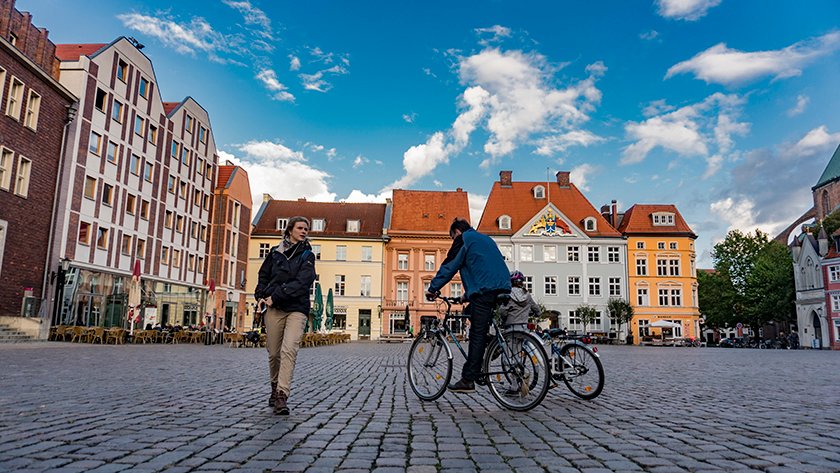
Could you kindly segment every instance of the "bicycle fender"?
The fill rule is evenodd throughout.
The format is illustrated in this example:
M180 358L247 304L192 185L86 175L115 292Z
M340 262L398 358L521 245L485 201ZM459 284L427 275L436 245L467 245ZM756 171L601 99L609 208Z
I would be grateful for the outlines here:
M562 350L565 346L569 345L573 345L581 347L586 349L594 356L598 358L600 358L600 357L599 353L591 349L588 345L583 343L578 340L572 340L564 343L560 348Z

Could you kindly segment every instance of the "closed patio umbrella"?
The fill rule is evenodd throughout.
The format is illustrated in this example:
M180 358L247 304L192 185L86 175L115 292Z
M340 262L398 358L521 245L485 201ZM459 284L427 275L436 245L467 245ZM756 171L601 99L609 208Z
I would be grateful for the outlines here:
M334 320L334 310L333 293L332 288L330 288L327 297L325 307L327 325L332 327Z
M324 308L323 296L321 287L320 283L316 283L314 295L314 299L310 313L310 316L313 321L314 326L314 321L318 321L318 325L320 325L320 321Z
M135 260L135 262L131 280L129 285L128 300L128 312L127 312L130 324L130 332L133 336L134 324L140 320L140 308L142 296L141 289L140 264L140 260Z

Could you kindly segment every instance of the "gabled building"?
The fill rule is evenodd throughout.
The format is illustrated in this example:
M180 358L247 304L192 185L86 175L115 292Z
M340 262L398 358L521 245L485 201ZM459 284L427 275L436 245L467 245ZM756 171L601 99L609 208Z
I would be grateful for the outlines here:
M281 243L288 220L296 215L310 219L311 225L308 238L316 257L316 283L320 283L325 303L330 288L334 297L334 330L342 330L351 335L351 339L378 339L380 332L383 257L386 204L331 202L311 202L301 199L294 201L273 200L267 193L255 217L248 250L247 294L250 305L249 315L246 320L246 327L253 324L254 290L258 280L258 272L265 257L273 247ZM311 293L314 298L314 284ZM325 313L322 328L325 322Z
M663 331L670 331L671 338L701 337L697 286L695 242L697 237L687 224L675 206L670 204L654 205L636 204L629 208L622 217L618 229L627 240L629 256L628 260L630 301L634 309L634 316L631 322L631 328L636 344L652 334L651 324L657 321L672 322L673 327L662 327Z
M414 333L418 333L421 315L438 316L436 304L425 300L425 292L452 244L448 229L455 218L470 219L468 194L459 187L456 191L439 191L393 190L390 223L387 230L388 242L386 246L381 325L383 334L405 334L412 326ZM460 297L465 291L457 274L441 292L444 296ZM406 326L406 308L409 313L409 320ZM460 325L452 328L459 330L464 329Z
M552 314L549 325L577 332L589 332L613 338L620 338L622 331L617 321L609 319L607 307L610 298L627 299L627 245L622 236L603 215L598 212L574 184L570 182L569 172L557 172L555 182L516 182L512 180L512 171L500 171L500 180L494 183L477 229L496 241L511 270L518 269L526 275L526 286L537 302L541 303ZM598 313L598 319L586 327L575 311L583 304L594 306Z
M245 318L247 302L246 280L251 223L252 198L248 175L244 168L227 163L218 167L218 177L213 199L213 211L210 229L210 252L208 266L208 277L214 281L216 290L215 299L216 307L215 328L238 330L245 328Z
M60 61L61 83L81 99L78 120L66 139L72 149L62 172L66 176L59 201L60 214L54 252L70 262L62 302L52 322L107 326L124 326L127 300L127 286L135 261L139 261L143 287L143 303L145 321L188 325L199 324L207 276L208 231L218 158L208 113L190 96L179 102L163 102L151 61L137 43L122 36L109 44L59 44L55 52Z
M824 260L829 253L828 240L823 229L817 240L809 233L802 233L791 242L790 249L794 267L794 277L796 292L796 324L802 347L827 347L831 338L830 320L833 311L826 311L826 304L836 303L837 312L840 316L840 293L835 297L831 293L826 298L826 280L840 287L840 260L835 259L839 256L835 250L829 260Z
M820 270L824 286L824 300L825 308L822 312L826 316L820 317L820 308L816 307L816 312L805 313L804 322L801 327L810 328L807 332L800 328L800 340L803 333L808 336L813 331L812 338L817 339L818 343L812 343L812 348L830 348L834 350L840 350L840 249L840 230L833 232L830 248L824 231L819 235L818 246L821 254L825 254ZM805 266L800 268L802 287L806 288L812 284L817 285L817 281L810 276L808 271L810 268L808 259L813 255L808 254L805 258ZM797 311L798 320L801 314ZM803 259L800 254L799 261ZM796 284L798 290L800 285Z

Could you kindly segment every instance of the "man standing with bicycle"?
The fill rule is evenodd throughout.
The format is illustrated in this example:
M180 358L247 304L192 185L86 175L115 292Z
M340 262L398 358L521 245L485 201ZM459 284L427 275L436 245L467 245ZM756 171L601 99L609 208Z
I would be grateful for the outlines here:
M491 238L476 231L465 219L456 218L450 226L450 236L453 240L453 245L430 285L426 296L427 300L433 300L440 293L440 289L454 277L455 273L460 271L460 275L466 296L470 303L471 317L470 339L468 356L459 381L448 386L452 392L473 392L481 371L481 365L487 343L487 337L496 301L497 295L510 293L511 287L508 269L496 244Z

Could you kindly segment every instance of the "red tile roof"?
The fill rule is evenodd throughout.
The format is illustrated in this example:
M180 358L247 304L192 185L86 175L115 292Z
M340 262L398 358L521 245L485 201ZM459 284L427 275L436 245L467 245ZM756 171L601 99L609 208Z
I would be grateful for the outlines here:
M311 220L325 219L325 231L309 231L309 237L378 238L383 236L383 232L386 204L329 202L311 202L301 199L296 201L271 200L255 225L252 235L282 235L282 231L276 228L277 218L289 218L295 216L304 216ZM351 233L346 231L348 220L360 220L360 231Z
M460 189L453 191L424 191L395 189L392 198L393 204L389 232L426 232L441 233L448 236L449 228L453 220L458 217L470 220L468 194Z
M534 197L533 190L535 186L543 186L552 204L575 225L586 234L592 237L617 237L621 236L592 205L573 183L566 187L562 187L556 182L512 182L510 186L503 186L496 180L491 191L478 227L479 232L491 235L512 235L524 226L549 204L547 198L538 199ZM504 214L511 218L511 230L499 230L498 220ZM588 216L596 219L596 231L585 231L584 221Z
M171 112L181 104L181 102L163 102L164 111L167 116L171 114Z
M60 44L56 45L56 49L55 56L61 61L78 61L81 56L90 56L109 44L102 44Z
M675 206L671 204L635 204L626 211L620 224L618 230L624 234L681 234L696 238L696 236L687 224ZM657 212L662 212L673 213L675 216L675 225L671 226L654 225L652 214Z
M223 188L227 187L229 180L234 171L237 166L231 165L219 165L218 168L218 176L217 181L216 188Z

